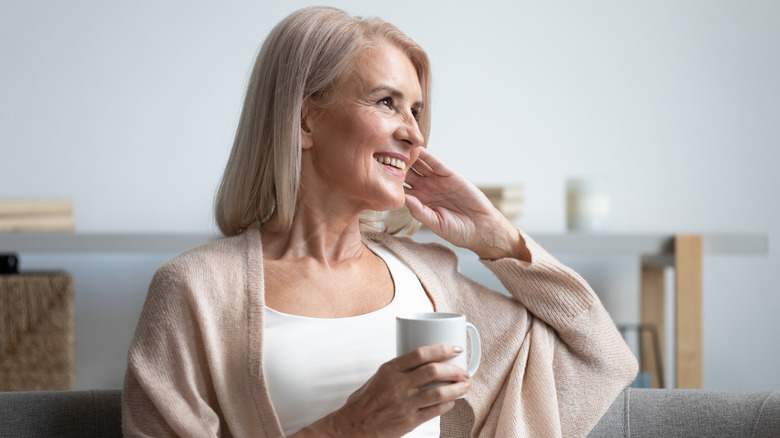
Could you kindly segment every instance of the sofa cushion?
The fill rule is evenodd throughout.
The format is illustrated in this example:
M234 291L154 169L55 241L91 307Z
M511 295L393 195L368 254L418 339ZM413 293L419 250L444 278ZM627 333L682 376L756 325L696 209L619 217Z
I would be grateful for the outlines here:
M780 437L780 392L758 392L742 393L705 390L653 389L629 389L622 393L592 431L589 437L663 437L667 438L686 437L712 437L716 438L735 437ZM75 437L121 437L121 390L93 390L89 391L16 392L0 392L0 438Z
M746 393L705 390L660 389L634 389L628 388L622 393L591 433L589 437L705 437L718 438L747 437L780 437L780 395L776 392L752 392Z
M121 421L121 390L93 390L84 391L0 392L0 438L21 437L59 437L63 438L90 437L112 438L122 436Z

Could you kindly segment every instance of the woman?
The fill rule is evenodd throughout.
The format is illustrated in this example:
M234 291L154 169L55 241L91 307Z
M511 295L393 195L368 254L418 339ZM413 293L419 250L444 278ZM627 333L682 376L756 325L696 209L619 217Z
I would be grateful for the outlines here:
M127 436L419 436L585 436L636 372L636 362L597 297L580 277L563 266L503 217L477 188L425 150L430 124L430 85L428 59L420 47L394 27L378 19L353 18L334 8L308 8L292 14L271 31L256 61L232 151L216 201L216 218L225 238L182 254L155 273L130 352L123 399L124 430ZM483 335L483 363L475 376L444 362L463 352L450 345L431 346L394 358L394 317L398 312L435 311L465 313ZM420 244L393 233L415 227L408 214L451 243L471 250L501 279L513 297L498 294L458 274L456 255L440 245ZM433 389L419 389L434 382L446 383Z

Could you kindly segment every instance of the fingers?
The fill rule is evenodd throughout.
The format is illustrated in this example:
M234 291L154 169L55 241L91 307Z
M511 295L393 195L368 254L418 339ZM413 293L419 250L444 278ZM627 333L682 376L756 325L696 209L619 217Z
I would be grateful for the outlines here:
M407 193L406 196L406 205L409 211L413 218L419 221L429 227L436 215L428 208L416 197Z
M447 192L447 193L463 189L463 185L468 182L462 176L437 158L425 149L421 149L421 153L415 162L410 166L405 178L405 182L412 186L406 190L422 189L422 192L430 192L432 193Z
M415 168L419 162L422 168L421 172L427 175L426 171L442 175L450 174L452 171L444 162L439 159L427 149L421 148L420 154L417 161L413 165Z
M450 402L443 403L436 405L420 409L418 412L420 416L424 418L424 421L426 421L442 415L452 409L455 405L455 401L448 401Z
M418 160L415 165L411 167L407 173L405 178L405 182L411 186L412 188L419 183L427 178L426 174L423 174L423 172L428 172L427 175L431 174L431 170L426 166L421 164L419 160Z
M406 174L405 181L410 186L405 188L407 193L411 192L423 195L429 192L436 193L448 187L445 181L442 180L442 175L437 174L433 169L424 162L420 162L419 158Z
M390 436L402 436L424 422L444 413L453 408L455 400L465 395L471 386L471 380L465 370L456 365L443 362L463 353L463 349L447 345L438 345L419 348L402 355L382 365L375 375L348 398L344 406L329 416L337 427L333 430L343 430L366 431L365 435L380 434Z
M410 169L414 176L422 177L426 177L432 175L436 173L426 162L419 158Z
M445 363L433 363L424 365L410 373L410 385L420 391L425 395L424 399L430 404L440 403L445 400L455 390L447 387L451 384L461 383L469 381L469 376L463 369L456 365Z
M421 347L399 356L391 362L396 364L399 369L403 371L410 371L428 363L435 362L443 362L456 357L463 352L462 348L450 345L436 345Z
M457 384L469 381L470 376L463 368L445 361L452 359L463 352L462 348L446 345L439 345L418 348L397 358L396 366L409 374L409 386L424 392L424 398L425 406L441 403L464 394L459 392L468 389L461 386L453 387L453 383Z
M472 380L470 379L460 382L454 382L442 384L430 387L420 388L420 396L423 401L419 410L425 411L427 409L445 404L465 396L472 385Z
M416 176L421 177L425 177L425 176L421 171L417 169L419 168L423 168L422 167L421 163L419 160L417 162L418 166L416 169L413 165L410 169L409 175L410 173L412 178Z
M421 147L420 154L415 162L411 165L411 172L417 176L424 177L433 176L431 175L445 176L451 172L448 166L441 161L426 149Z

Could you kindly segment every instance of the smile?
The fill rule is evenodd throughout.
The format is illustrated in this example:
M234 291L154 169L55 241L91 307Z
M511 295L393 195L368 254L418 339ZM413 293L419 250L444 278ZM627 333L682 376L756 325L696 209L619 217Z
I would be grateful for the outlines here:
M406 165L404 161L394 158L388 157L376 156L375 159L379 163L392 166L401 170L405 170Z

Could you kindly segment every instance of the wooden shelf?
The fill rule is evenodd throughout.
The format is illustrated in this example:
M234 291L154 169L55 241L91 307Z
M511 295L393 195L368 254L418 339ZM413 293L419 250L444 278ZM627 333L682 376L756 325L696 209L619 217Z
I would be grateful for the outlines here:
M0 252L11 253L42 252L48 253L69 252L180 252L218 238L216 234L204 233L77 233L38 232L34 233L0 233ZM533 238L548 251L552 253L617 253L648 255L674 254L674 234L627 234L607 233L601 234L579 233L529 233ZM741 254L766 254L768 250L768 239L766 235L752 234L710 234L701 236L704 253ZM444 241L430 231L422 230L414 236L419 241Z
M627 234L607 233L601 234L579 233L529 233L540 245L553 254L583 253L640 255L642 267L641 290L642 323L655 326L662 337L665 331L664 300L664 274L667 267L673 268L677 274L674 289L675 311L675 331L674 336L676 363L675 378L676 386L686 388L702 388L702 259L704 254L743 254L763 255L768 253L768 239L767 235L745 234L677 235L665 233ZM153 253L165 252L178 253L218 238L214 233L143 233L129 234L107 233L41 233L0 233L0 253L76 253L93 252L136 253L140 252ZM415 234L415 239L422 242L445 242L428 229ZM643 364L644 370L653 370L653 364Z
M208 233L110 233L42 233L0 233L0 252L11 253L55 253L88 252L181 252L219 237Z

